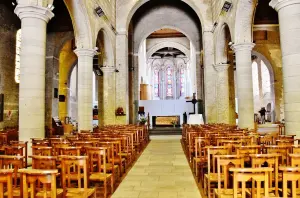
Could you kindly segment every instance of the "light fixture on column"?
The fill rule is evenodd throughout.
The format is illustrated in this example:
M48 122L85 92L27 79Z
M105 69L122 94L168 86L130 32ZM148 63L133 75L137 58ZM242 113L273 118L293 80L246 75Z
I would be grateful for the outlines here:
M215 30L218 25L218 22L215 22L214 24L211 32L214 33Z
M103 76L103 72L102 71L98 65L93 65L93 70L95 73L95 75L99 76Z
M223 7L222 6L222 11L227 12L229 11L232 6L232 3L228 1L225 1Z
M100 17L104 16L105 14L101 7L99 6L95 8L95 10L96 14Z
M54 10L55 7L51 4L50 4L47 6L51 11Z

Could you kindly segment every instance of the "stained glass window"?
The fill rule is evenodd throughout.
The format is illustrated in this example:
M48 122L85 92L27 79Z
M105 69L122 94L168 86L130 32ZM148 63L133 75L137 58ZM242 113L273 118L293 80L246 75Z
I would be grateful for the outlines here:
M160 70L156 69L154 71L154 93L155 97L159 97L159 82L160 84L159 79L159 71Z
M180 69L180 96L183 96L185 92L184 86L185 82L185 78L184 69Z
M173 95L173 90L172 92L173 84L173 78L172 80L173 76L173 73L171 68L169 68L171 67L167 68L167 97L172 97Z
M16 48L15 65L15 81L16 83L20 83L20 61L21 45L21 30L20 28L17 32L16 37Z

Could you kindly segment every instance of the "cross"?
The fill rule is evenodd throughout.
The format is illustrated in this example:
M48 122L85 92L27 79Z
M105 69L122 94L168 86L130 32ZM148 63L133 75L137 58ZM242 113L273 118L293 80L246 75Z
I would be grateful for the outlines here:
M187 101L185 102L192 103L194 106L194 112L190 113L189 114L189 115L194 114L196 114L196 105L198 102L198 100L196 98L196 93L193 93L193 99L189 101Z

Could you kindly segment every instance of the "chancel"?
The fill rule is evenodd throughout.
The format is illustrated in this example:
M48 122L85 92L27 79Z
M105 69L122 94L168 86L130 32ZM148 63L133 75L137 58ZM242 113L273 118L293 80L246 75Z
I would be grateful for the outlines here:
M0 8L0 197L65 197L157 198L178 197L198 198L225 197L300 197L300 139L300 0L50 0L1 0Z

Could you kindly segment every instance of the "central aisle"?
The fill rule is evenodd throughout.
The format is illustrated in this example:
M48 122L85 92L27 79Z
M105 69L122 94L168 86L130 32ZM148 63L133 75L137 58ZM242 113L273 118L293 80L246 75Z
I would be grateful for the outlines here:
M188 163L181 146L180 139L181 136L152 136L150 143L128 174L122 182L111 198L169 198L197 198L201 197Z

